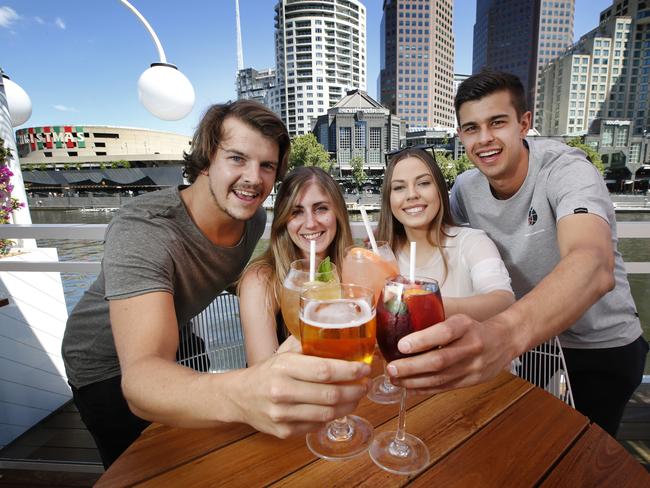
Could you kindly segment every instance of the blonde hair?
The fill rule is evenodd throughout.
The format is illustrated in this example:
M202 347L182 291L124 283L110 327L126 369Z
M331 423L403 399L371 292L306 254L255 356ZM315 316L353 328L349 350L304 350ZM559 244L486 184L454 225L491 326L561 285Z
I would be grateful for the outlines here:
M399 161L412 157L419 159L426 165L432 176L438 192L440 201L440 208L434 219L428 224L427 241L434 249L438 247L443 262L444 274L441 284L445 281L448 274L448 264L447 259L443 251L445 239L452 236L447 233L449 228L455 225L451 212L447 185L443 175L435 160L435 156L429 152L418 148L406 148L395 155L388 164L382 186L382 196L380 216L378 226L378 239L387 241L394 252L404 247L407 240L405 228L401 222L395 218L392 212L390 203L391 189L391 183L395 167ZM435 236L435 240L431 237Z
M291 218L293 210L302 191L313 183L320 188L330 197L337 224L336 233L327 253L333 263L342 263L345 248L352 244L351 231L345 201L338 185L329 174L317 167L298 167L289 173L281 184L277 193L274 208L274 216L271 228L269 245L265 252L250 262L244 271L261 273L267 285L267 290L271 292L267 296L267 306L274 306L280 302L280 295L283 283L292 262L302 258L301 251L292 241L287 231L287 224ZM238 284L238 294L240 289Z

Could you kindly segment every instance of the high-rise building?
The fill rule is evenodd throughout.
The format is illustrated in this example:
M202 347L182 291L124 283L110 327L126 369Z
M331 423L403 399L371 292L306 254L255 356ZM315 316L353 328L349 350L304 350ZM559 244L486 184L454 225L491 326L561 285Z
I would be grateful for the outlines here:
M381 103L406 122L409 127L454 127L453 95L454 41L452 30L453 0L384 0L381 30L381 52L380 95Z
M578 42L544 69L540 77L539 113L536 118L536 125L542 135L582 135L587 133L595 148L604 155L603 160L610 167L627 167L633 174L648 157L646 136L650 122L650 109L648 103L648 83L650 76L650 2L636 0L614 0L613 5L601 12L599 26L583 36Z
M477 73L485 67L515 74L520 78L527 92L527 103L530 110L534 112L537 108L536 104L537 80L542 68L551 60L568 48L573 43L574 0L553 1L535 0L477 0L476 17L474 28L473 51L473 73Z
M274 68L269 68L259 71L253 68L239 69L237 75L237 99L251 99L259 102L273 109L274 102L273 98L275 95L274 90L276 79L276 73Z
M317 117L326 113L327 109L333 106L352 88L366 89L366 8L359 0L279 0L275 7L275 28L277 105L272 107L282 118L292 136L309 132Z

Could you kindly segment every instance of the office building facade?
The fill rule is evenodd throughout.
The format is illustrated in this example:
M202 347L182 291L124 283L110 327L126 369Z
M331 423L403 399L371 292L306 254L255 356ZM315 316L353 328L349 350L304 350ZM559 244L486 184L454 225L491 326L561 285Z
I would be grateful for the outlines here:
M587 135L587 140L602 154L605 164L611 168L627 167L633 175L647 158L647 135L650 124L650 112L648 104L648 83L650 76L650 4L637 0L616 0L613 5L601 13L599 26L583 36L574 46L545 68L540 79L540 106L542 110L536 121L541 133L549 135Z
M534 113L537 109L538 77L545 65L573 44L574 0L553 1L541 0L477 0L477 11L473 43L473 73L477 73L484 67L512 73L520 78L526 90L528 107Z
M452 30L453 0L384 0L381 30L381 47L380 98L381 104L405 121L408 127L454 127L453 95L454 39Z
M272 107L282 118L292 136L310 132L317 116L324 114L342 98L348 90L355 88L366 90L366 8L359 0L280 0L275 7L276 87L276 101Z
M236 84L238 99L248 99L256 101L270 107L274 104L274 91L276 80L276 73L274 68L269 68L259 71L253 68L246 68L238 70Z
M352 169L351 162L354 157L360 158L364 163L364 169L369 173L383 173L385 169L384 158L384 153L400 148L400 142L403 137L403 128L400 118L391 114L389 110L370 97L366 92L359 90L351 90L336 104L328 110L327 114L319 117L313 131L317 139L336 161L339 176L349 175Z

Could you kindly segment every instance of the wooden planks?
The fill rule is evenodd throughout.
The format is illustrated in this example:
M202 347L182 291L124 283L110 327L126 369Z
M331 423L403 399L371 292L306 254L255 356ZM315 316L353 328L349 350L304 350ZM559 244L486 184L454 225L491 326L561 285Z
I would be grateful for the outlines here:
M616 442L596 427L589 427L588 419L547 393L516 377L504 372L491 382L430 397L413 397L408 401L407 431L421 437L432 453L429 468L411 477L394 475L379 469L366 454L344 462L329 462L317 458L306 448L304 436L283 440L253 431L249 427L226 425L218 429L188 430L157 426L150 427L104 475L97 486L263 486L286 487L311 485L392 487L401 486L539 486L543 481L548 486L608 486L616 482L619 488L630 486L650 486L647 474ZM364 399L356 413L368 419L378 432L395 429L397 405L376 405Z
M558 409L558 400L542 390L535 388L459 448L415 480L412 486L471 486L492 487L515 486L534 486L553 466L588 426L588 419L568 407Z
M225 424L221 427L210 429L181 429L158 425L153 426L145 431L139 439L109 468L96 485L98 487L109 487L130 485L155 476L163 472L171 470L207 453L253 434L255 430L249 426L241 424Z
M622 446L595 424L592 424L587 432L578 441L561 461L541 486L546 488L570 486L574 488L586 487L601 487L614 486L618 488L633 488L650 487L650 476L644 468L638 463L624 450Z
M434 464L447 453L454 449L509 407L514 402L533 388L531 384L505 374L490 382L469 388L461 389L434 396L408 411L407 420L407 431L421 438L429 448L431 457L430 465ZM391 474L377 467L366 454L344 463L335 463L319 460L285 478L273 486L291 487L296 486L304 486L314 480L331 480L332 486L352 486L360 484L376 487L404 486L411 478ZM396 418L377 428L377 432L396 429ZM397 405L392 407L397 413Z

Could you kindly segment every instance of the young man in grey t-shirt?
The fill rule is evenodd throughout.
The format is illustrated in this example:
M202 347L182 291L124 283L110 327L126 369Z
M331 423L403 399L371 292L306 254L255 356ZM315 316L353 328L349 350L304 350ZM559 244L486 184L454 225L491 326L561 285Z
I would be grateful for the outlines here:
M644 339L617 244L614 210L602 177L582 152L555 141L525 141L532 114L525 109L524 90L518 78L506 73L484 71L467 79L459 88L455 102L460 138L476 168L461 175L452 189L451 204L454 217L460 222L484 230L497 245L510 274L517 302L503 312L482 323L457 315L434 327L407 337L398 344L402 353L426 351L419 356L390 363L387 371L404 386L432 392L475 384L491 378L508 365L511 360L553 336L559 335L563 346L576 408L615 436L626 403L641 380L648 346Z
M260 207L286 170L291 139L278 116L256 102L242 100L209 108L194 135L191 154L186 155L185 175L192 185L183 189L165 190L139 197L121 211L107 228L101 273L70 315L63 342L63 356L74 400L86 425L96 442L106 468L138 437L150 420L180 427L210 427L225 422L244 422L263 432L283 437L312 430L324 422L350 413L367 390L364 384L357 381L371 372L366 364L303 356L295 339L286 341L271 359L249 368L216 375L198 372L175 363L180 327L209 304L227 286L235 281L250 257L264 229L265 213Z

